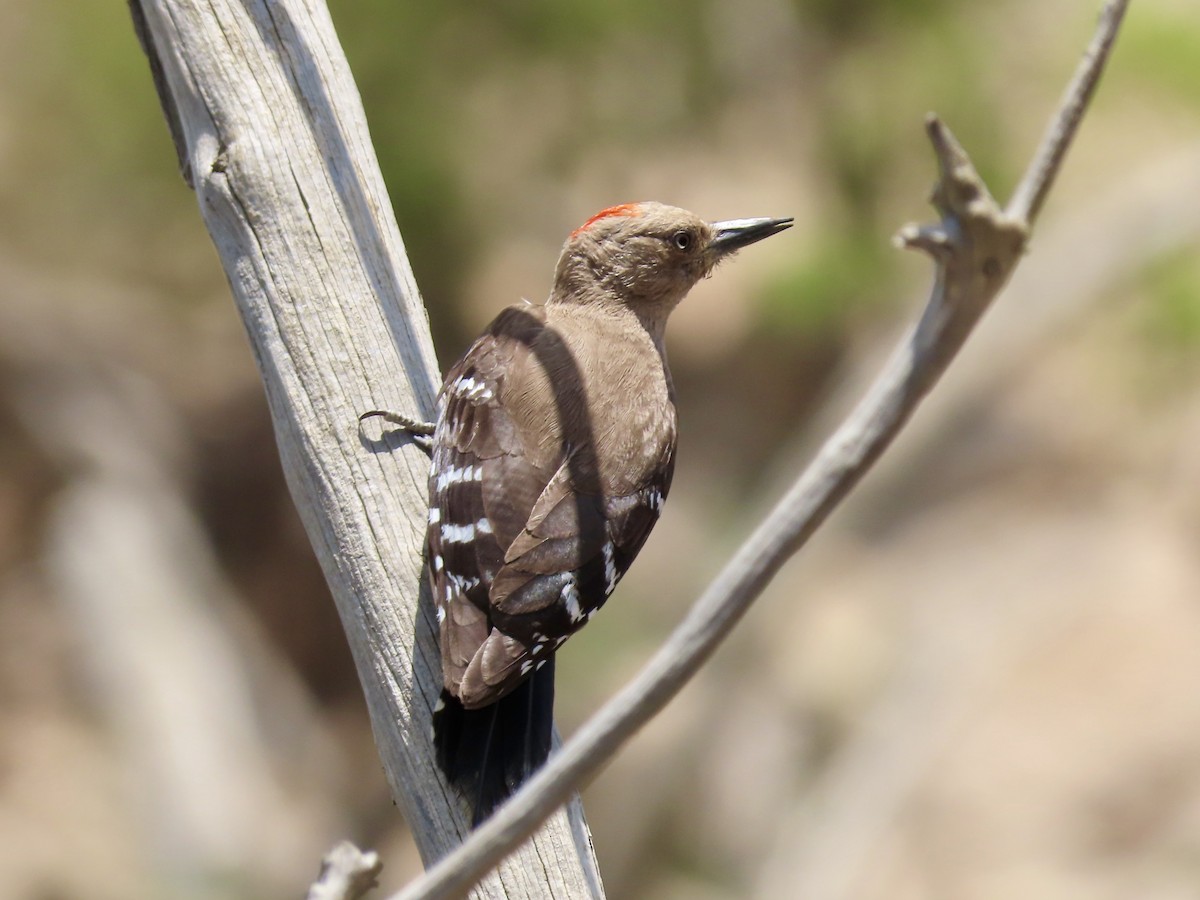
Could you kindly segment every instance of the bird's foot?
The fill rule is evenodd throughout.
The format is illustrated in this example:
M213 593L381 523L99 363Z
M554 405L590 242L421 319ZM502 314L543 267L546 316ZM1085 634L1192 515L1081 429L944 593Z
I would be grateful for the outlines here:
M435 429L435 423L425 421L400 413L387 410L371 410L360 415L358 420L360 424L371 418L380 418L410 435L414 444L428 454L432 453L432 439Z

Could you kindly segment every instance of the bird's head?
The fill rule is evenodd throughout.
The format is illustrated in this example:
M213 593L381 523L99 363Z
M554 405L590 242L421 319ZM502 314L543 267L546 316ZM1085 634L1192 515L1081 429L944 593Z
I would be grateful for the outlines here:
M552 302L587 303L617 303L634 308L639 314L664 318L681 301L694 284L711 272L715 265L743 247L788 228L794 221L790 218L758 218L709 223L689 211L653 202L638 202L609 207L589 219L568 237L557 265Z

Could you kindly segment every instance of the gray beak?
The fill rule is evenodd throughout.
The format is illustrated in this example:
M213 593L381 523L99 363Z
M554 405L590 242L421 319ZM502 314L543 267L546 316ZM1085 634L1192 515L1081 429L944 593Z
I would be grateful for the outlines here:
M710 226L714 232L714 236L709 245L709 250L721 256L732 253L748 245L787 229L793 224L793 217L785 218L756 218L732 220L714 223Z

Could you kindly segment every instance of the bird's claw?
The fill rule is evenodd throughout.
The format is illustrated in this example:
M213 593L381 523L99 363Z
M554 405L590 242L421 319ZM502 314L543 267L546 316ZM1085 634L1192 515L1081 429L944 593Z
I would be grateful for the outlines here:
M368 419L373 418L381 418L385 421L410 435L413 443L427 454L432 454L432 439L435 429L435 423L425 421L400 413L388 410L371 410L362 414L358 418L360 425Z

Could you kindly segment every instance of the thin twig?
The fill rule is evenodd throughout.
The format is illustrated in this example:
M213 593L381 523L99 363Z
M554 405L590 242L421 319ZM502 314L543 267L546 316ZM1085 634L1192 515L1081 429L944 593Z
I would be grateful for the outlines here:
M323 858L319 878L311 885L305 900L358 900L377 884L377 877L384 866L374 851L363 851L349 841L341 841Z
M1096 32L1064 94L1058 114L1047 128L1033 162L1015 191L1008 208L1010 216L1031 226L1036 219L1097 86L1111 52L1128 5L1128 0L1110 0L1102 11Z
M939 162L940 176L932 197L942 219L937 225L905 228L897 238L903 246L927 251L937 264L935 285L921 318L901 344L871 390L778 505L748 539L645 668L580 729L528 784L459 847L392 900L454 897L467 889L527 836L541 820L580 787L697 672L777 571L805 542L883 452L942 373L1020 260L1028 236L1024 216L1008 216L991 198L964 151L943 124L932 116L926 124ZM1115 37L1125 2L1111 2L1088 53L1084 76L1076 77L1060 108L1046 149L1039 153L1021 185L1035 202L1026 208L1036 213L1059 167Z

